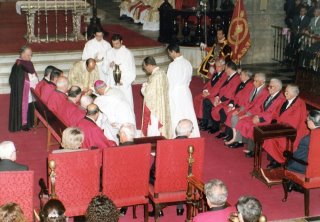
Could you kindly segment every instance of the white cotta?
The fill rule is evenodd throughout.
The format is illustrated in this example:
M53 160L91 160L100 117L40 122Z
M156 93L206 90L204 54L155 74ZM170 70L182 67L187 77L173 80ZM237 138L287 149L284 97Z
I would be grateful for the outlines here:
M114 129L119 129L123 123L131 123L135 125L136 125L135 118L135 116L131 108L129 103L126 99L122 92L119 89L115 88L109 88L105 94L105 95L98 96L94 101L94 102L99 108L103 114L105 114L109 122Z
M99 76L101 80L106 81L107 79L107 73L106 62L105 62L108 52L111 48L111 47L110 43L104 40L99 41L94 38L90 40L85 44L85 45L82 56L82 60L86 60L90 58L98 60L97 64L99 72Z
M182 56L178 56L180 57L175 58L173 62L170 63L168 69L167 73L169 84L169 98L170 104L171 120L173 132L174 137L176 137L175 129L179 121L183 119L188 119L192 121L194 129L190 137L200 137L200 134L194 109L192 95L190 90L189 85L191 81L193 71L192 66L189 61Z
M133 111L134 108L133 101L132 86L131 85L134 81L136 77L136 70L134 57L130 50L128 49L123 45L118 49L112 48L108 51L106 63L108 71L106 72L108 73L106 82L108 86L110 86L114 87L115 83L113 75L114 67L112 64L116 64L119 65L121 73L121 85L117 85L116 87L122 91L130 104L130 105Z
M100 112L99 115L98 120L97 118L96 124L103 130L104 134L108 139L113 141L116 142L117 145L119 145L119 138L118 140L117 135L119 130L116 128L112 127L107 117L104 113Z

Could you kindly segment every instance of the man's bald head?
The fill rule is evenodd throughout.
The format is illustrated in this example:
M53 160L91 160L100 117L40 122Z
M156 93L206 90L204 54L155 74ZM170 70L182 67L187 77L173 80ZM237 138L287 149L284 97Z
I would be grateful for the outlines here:
M58 77L56 85L58 91L60 91L64 93L66 93L68 90L68 78L64 77L66 76L61 76L59 77Z
M82 108L87 109L88 105L89 105L93 103L93 98L91 96L87 95L83 95L80 100L80 104Z
M100 112L99 107L95 104L89 104L87 107L87 111L86 115L95 121L98 119L99 113Z
M95 68L96 64L96 61L94 59L90 58L86 60L86 68L88 72L92 72Z

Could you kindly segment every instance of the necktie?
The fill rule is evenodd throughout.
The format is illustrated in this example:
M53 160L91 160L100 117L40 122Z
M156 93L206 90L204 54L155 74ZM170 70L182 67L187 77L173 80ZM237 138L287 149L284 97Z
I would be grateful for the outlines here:
M289 102L287 99L286 102L285 101L281 107L280 112L280 116L287 108L287 106Z
M272 100L273 97L270 95L267 99L264 104L264 109L266 109Z
M251 97L250 100L251 103L253 101L255 97L257 92L257 88L255 88L254 92Z
M245 83L241 82L238 86L235 93L236 94L242 90L245 86Z
M221 74L219 73L216 74L216 76L215 74L211 80L211 86L213 86L217 83L220 78Z

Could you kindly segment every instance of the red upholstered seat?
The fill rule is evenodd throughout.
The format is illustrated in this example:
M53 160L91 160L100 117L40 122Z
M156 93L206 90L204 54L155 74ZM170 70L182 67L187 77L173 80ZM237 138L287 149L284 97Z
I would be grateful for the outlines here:
M54 171L56 175L55 180L55 192L58 199L62 201L66 209L66 215L70 217L80 215L84 215L88 205L92 198L99 193L101 159L101 150L91 150L87 151L83 151L66 153L49 154L48 161L55 160L55 169ZM49 187L52 188L50 182L49 183ZM50 181L50 176L48 180ZM49 173L50 175L50 168Z
M287 170L283 171L285 176L283 180L285 195L283 201L286 201L288 192L285 183L290 180L300 185L304 188L304 198L305 216L309 216L309 207L310 189L320 188L320 127L319 129L315 129L311 131L309 149L307 162L306 171L305 175Z
M151 144L139 144L141 145L124 146L105 149L103 151L103 189L103 193L113 200L117 207L140 205L145 205L145 220L148 221L148 194L149 176L151 156L150 157L151 148Z
M9 202L13 202L19 204L25 215L28 221L33 221L33 203L34 181L34 171L9 171L7 172L0 172L0 205L5 204Z
M155 184L149 188L149 197L155 205L156 217L160 208L159 204L164 204L180 202L185 202L186 199L188 168L188 148L191 144L194 148L193 156L194 160L192 167L192 174L202 181L204 152L204 138L192 138L190 139L185 139L163 140L157 142L155 172Z

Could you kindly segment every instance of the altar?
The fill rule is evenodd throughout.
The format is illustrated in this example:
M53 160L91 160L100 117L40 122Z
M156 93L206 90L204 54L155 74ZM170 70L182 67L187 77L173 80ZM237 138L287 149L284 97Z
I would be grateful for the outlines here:
M90 5L86 0L38 0L34 1L29 0L25 1L16 1L16 12L19 14L25 13L27 30L25 37L29 43L35 42L70 41L86 40L86 36L81 33L81 17L89 13ZM49 19L54 20L49 23Z

